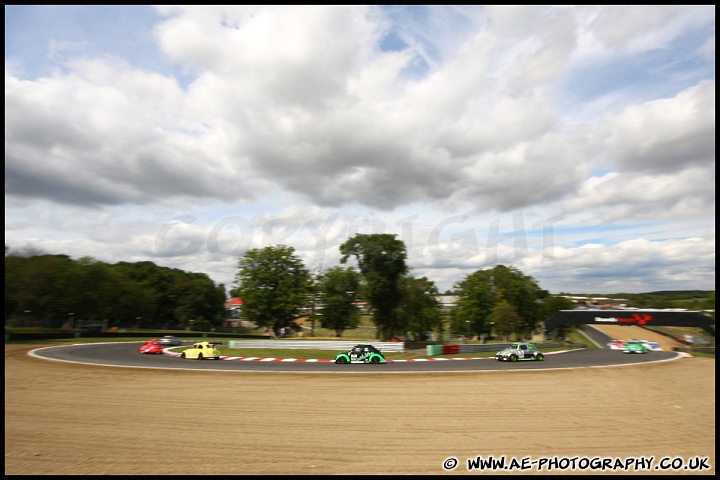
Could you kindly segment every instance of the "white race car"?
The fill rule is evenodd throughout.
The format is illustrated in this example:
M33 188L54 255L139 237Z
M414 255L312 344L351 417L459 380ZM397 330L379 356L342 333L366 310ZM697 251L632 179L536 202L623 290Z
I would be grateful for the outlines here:
M662 351L663 349L658 343L653 341L641 340L649 349L651 351Z

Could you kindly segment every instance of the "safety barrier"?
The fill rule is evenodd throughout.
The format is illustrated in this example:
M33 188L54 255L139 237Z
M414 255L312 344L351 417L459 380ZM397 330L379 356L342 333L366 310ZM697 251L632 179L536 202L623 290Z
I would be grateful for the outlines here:
M426 352L428 356L433 356L445 354L458 354L484 352L496 352L508 347L511 343L496 343L492 344L456 344L426 345ZM581 344L564 344L549 342L529 342L535 344L539 349L567 347L568 348L583 348L587 345Z
M405 342L367 342L353 341L291 340L232 340L228 342L229 347L238 349L247 348L280 349L297 349L320 350L349 350L356 345L368 343L385 352L405 352Z

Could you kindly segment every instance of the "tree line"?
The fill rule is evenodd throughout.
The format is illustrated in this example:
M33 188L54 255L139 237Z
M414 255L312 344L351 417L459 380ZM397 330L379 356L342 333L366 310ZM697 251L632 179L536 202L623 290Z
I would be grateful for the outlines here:
M5 310L6 326L9 319L29 320L44 326L76 326L80 321L84 324L103 324L109 327L134 325L139 327L151 325L155 328L201 328L220 324L224 321L226 296L223 285L216 285L207 275L158 266L148 261L132 263L124 262L108 264L86 256L76 261L65 255L43 254L33 250L11 251L6 244L5 267Z
M313 319L317 318L322 327L334 331L339 338L344 331L358 326L360 315L359 300L367 302L381 342L396 336L425 340L429 333L452 333L473 336L527 336L538 330L543 319L560 309L572 308L572 301L562 297L552 297L531 277L522 274L518 269L501 265L469 275L455 285L454 294L458 296L458 302L450 312L442 312L437 286L429 278L412 276L406 263L407 255L405 244L392 234L357 234L340 246L341 264L314 274L307 269L292 247L279 245L249 251L240 259L231 294L242 299L243 316L261 327L274 331L301 330L295 321L310 314Z
M512 266L501 265L471 273L453 286L452 294L458 299L449 312L441 308L438 289L431 279L410 275L405 244L392 234L357 234L340 246L340 264L322 271L310 272L292 246L280 245L248 250L238 261L238 269L229 293L242 299L242 317L274 333L300 330L299 319L308 317L341 337L346 330L359 327L365 303L382 341L398 336L425 340L429 333L449 333L481 337L523 338L541 330L542 321L560 310L575 308L568 294L551 295L540 287L537 281ZM207 275L158 266L150 262L108 264L86 257L74 261L66 255L49 255L29 250L14 252L6 246L5 273L5 319L29 316L63 322L80 319L86 322L108 321L108 326L149 323L156 326L200 329L221 326L226 319L225 304L227 300L224 285L216 285Z

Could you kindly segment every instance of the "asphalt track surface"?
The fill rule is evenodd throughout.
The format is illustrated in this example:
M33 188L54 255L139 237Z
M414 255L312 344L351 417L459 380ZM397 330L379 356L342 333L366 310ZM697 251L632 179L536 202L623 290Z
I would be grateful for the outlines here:
M656 351L644 354L626 354L621 351L605 349L584 349L547 353L544 361L529 360L514 362L498 362L493 358L441 359L394 361L382 364L352 364L338 365L333 362L290 358L284 359L248 359L244 357L229 357L218 360L198 360L182 359L177 356L165 354L159 355L139 354L138 349L143 342L79 344L47 347L33 350L29 354L35 357L50 360L93 365L117 367L161 369L175 369L242 372L315 373L347 374L356 373L414 373L495 371L541 371L545 370L607 367L677 360L687 356L680 352Z

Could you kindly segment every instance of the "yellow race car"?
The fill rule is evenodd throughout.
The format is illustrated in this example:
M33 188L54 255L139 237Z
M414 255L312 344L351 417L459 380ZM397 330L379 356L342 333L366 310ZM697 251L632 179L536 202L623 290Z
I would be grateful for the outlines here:
M180 353L180 358L195 359L200 360L209 359L220 360L221 356L220 351L215 347L222 342L210 342L204 341L193 344L190 348L185 350Z

